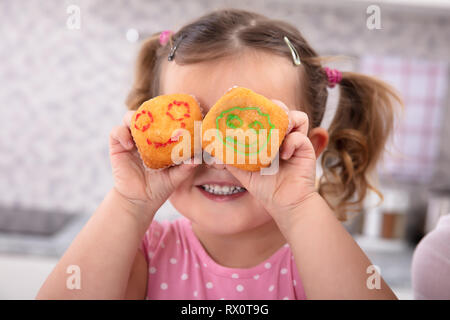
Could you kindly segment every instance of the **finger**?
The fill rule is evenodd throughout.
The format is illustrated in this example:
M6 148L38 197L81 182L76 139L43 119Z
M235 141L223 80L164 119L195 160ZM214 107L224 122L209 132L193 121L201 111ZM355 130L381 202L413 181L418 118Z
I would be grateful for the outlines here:
M283 109L285 110L289 117L289 111L290 112L289 108L281 101L280 100L272 99L272 101ZM289 118L289 122L287 132L288 134L292 129L293 124L291 119Z
M283 102L279 100L273 99L272 101L285 110L288 114L289 120L289 124L288 128L287 133L294 131L299 131L304 134L307 135L309 126L309 121L308 117L306 113L298 110L290 110Z
M110 133L110 140L111 146L117 147L120 144L121 147L126 150L131 150L134 146L134 142L131 136L131 134L128 128L124 126L115 126Z
M308 117L306 113L298 110L293 110L289 112L290 123L292 123L292 127L290 131L291 132L299 132L307 136L308 134L309 125L309 121Z
M272 99L273 102L282 108L283 108L288 114L290 110L289 109L282 101L274 99Z
M288 160L293 157L310 158L315 159L314 149L308 137L300 132L296 131L292 132L286 136L280 149L280 157L284 160Z
M135 111L131 110L126 112L123 118L123 124L127 127L129 128L131 125L131 121L133 114L134 116Z

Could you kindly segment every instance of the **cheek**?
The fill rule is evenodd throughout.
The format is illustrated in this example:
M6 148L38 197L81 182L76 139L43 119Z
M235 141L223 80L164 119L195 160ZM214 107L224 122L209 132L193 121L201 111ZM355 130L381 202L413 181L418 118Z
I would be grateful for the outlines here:
M194 218L193 215L196 210L196 205L194 200L192 202L194 189L193 184L194 183L193 179L187 179L181 183L178 187L172 194L169 198L169 200L173 207L182 215L191 220Z
M257 200L252 197L250 197L249 203L247 208L242 208L247 212L249 219L248 223L253 227L256 227L266 223L273 219L270 215L265 209Z

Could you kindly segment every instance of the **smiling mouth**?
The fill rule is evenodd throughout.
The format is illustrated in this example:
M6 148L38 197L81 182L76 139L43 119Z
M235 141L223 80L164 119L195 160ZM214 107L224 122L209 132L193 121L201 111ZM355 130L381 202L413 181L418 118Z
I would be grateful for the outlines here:
M222 186L215 184L204 184L199 186L202 189L208 193L212 194L213 195L221 195L223 196L236 194L245 192L246 190L245 188L238 186L228 185Z

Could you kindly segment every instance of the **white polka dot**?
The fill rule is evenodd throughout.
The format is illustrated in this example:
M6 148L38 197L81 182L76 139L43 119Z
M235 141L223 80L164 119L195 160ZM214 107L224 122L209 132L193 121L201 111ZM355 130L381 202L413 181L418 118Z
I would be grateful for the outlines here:
M297 285L296 280L293 280L293 285L296 286Z
M207 264L205 263L202 265L205 267L207 267Z
M272 285L268 288L268 292L269 290L270 292L274 290L274 285Z
M185 273L183 273L181 277L181 280L185 280L188 279L188 275Z
M239 292L242 292L244 289L243 285L240 284L236 286L236 290Z
M162 241L160 245L162 248L165 248L165 245Z
M151 250L148 254L149 258L153 258L154 256L154 252L151 252Z
M256 274L258 275L254 275L253 278L256 280L258 280L260 276L261 275Z
M225 298L221 298L218 300L225 300Z
M281 274L285 274L289 271L285 268L282 268L280 272Z
M174 258L171 258L170 261L171 264L176 264L177 262L178 261Z
M154 267L150 267L149 272L152 274L156 273L157 269Z
M231 277L235 279L239 278L239 275L235 273L233 273Z
M162 290L166 290L168 287L167 283L162 283L160 287L161 287Z
M285 247L289 247L289 244L287 243L283 246Z
M266 264L264 265L266 269L270 269L271 267L271 263L270 262L266 262L268 263L264 263Z
M186 255L188 252L188 250L186 249L184 251Z
M289 300L289 298L287 296L282 299L284 300Z
M176 244L180 244L180 240L178 240L177 239Z
M206 287L209 289L213 288L213 286L212 282L208 282L207 284L206 282Z
M193 294L196 298L198 296L198 292L196 291L194 291Z

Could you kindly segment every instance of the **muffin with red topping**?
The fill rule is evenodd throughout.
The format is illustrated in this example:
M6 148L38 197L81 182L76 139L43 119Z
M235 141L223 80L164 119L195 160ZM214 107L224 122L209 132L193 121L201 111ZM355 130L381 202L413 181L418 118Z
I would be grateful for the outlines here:
M132 117L130 129L138 150L145 165L151 169L158 169L167 167L173 165L175 160L172 156L172 149L179 144L183 142L183 138L190 137L191 141L189 150L186 154L182 154L187 148L180 148L181 153L177 155L178 159L188 159L192 157L194 152L194 121L202 121L202 113L199 105L193 96L186 94L170 94L168 95L161 95L144 102L136 111ZM181 134L187 132L180 129L188 130L189 134Z

